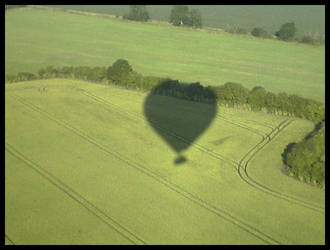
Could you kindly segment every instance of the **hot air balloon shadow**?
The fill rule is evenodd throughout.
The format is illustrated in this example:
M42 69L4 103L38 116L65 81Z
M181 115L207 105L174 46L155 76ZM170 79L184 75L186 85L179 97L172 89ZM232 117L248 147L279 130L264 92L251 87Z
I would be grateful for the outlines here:
M217 112L217 108L215 94L211 89L203 87L198 83L193 83L189 84L185 83L179 83L178 81L168 80L169 81L164 81L152 89L146 98L144 104L144 114L149 124L157 133L178 155L174 162L177 165L185 162L188 160L181 154L184 150L188 149L195 140L202 135L205 130L209 127ZM196 97L196 93L202 93L203 97ZM175 92L180 98L172 96ZM199 102L195 101L199 98Z

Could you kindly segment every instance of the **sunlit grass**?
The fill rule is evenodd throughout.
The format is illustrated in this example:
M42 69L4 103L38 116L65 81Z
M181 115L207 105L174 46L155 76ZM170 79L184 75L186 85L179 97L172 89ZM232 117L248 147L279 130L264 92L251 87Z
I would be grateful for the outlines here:
M311 122L296 119L253 157L248 168L249 176L271 189L292 197L288 201L247 184L231 161L239 162L248 151L262 140L262 135L270 132L287 117L219 108L218 115L225 116L214 119L211 125L183 154L188 161L178 166L173 163L176 155L170 146L155 132L143 115L143 105L147 94L73 80L52 79L40 81L6 84L5 109L6 174L5 219L6 233L17 244L141 244L140 239L149 244L324 244L325 237L324 224L324 190L300 183L282 174L280 154L288 142L302 139L312 128ZM187 119L187 115L196 120L203 118L203 104L182 101L167 97L158 98L168 98L170 103L181 102L183 108L170 111L179 119L177 124L164 121L162 123L169 133L175 132L186 138L188 128L180 127ZM154 112L163 112L156 107ZM295 198L302 201L297 205ZM305 206L312 203L312 209ZM315 211L314 207L322 208Z

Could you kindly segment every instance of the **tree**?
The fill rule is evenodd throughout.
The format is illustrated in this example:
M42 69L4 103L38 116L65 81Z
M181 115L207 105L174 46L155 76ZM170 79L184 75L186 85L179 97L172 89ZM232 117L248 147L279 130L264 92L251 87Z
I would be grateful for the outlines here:
M146 9L146 6L144 5L131 5L129 14L126 14L123 16L125 20L126 19L137 21L144 21L144 22L149 20L150 19L149 14Z
M275 33L276 36L281 40L288 41L293 39L296 32L295 23L293 22L289 23L286 23L281 26L280 30Z
M192 10L191 10L189 14L190 14L189 26L191 26L195 28L201 28L202 26L202 18L200 10L194 9Z
M131 66L129 64L127 60L123 59L118 59L117 61L112 64L112 66L108 67L107 72L107 78L111 81L112 81L116 84L123 84L126 79L127 79L129 75L133 70Z
M276 105L277 109L281 111L282 115L283 115L289 111L288 98L289 98L288 94L284 92L281 92L277 94L276 103Z
M219 96L226 102L231 106L239 105L243 105L247 103L248 93L249 95L249 90L243 87L241 84L232 82L228 82L223 85L222 93Z
M268 113L273 113L271 114L275 113L277 107L276 106L276 96L275 94L271 92L267 92L265 102L266 108Z
M315 126L315 128L311 135L310 135L300 142L299 143L291 144L289 149L288 146L282 155L284 162L289 168L289 174L297 177L302 180L319 184L324 185L325 171L325 128L324 123L320 123L320 125Z
M172 9L170 14L169 21L171 23L176 26L184 25L188 25L189 23L189 10L188 6L184 5L175 5Z
M254 87L250 92L248 98L248 102L250 105L252 110L257 111L261 110L265 105L267 96L267 92L266 91L263 87L257 86L258 87Z

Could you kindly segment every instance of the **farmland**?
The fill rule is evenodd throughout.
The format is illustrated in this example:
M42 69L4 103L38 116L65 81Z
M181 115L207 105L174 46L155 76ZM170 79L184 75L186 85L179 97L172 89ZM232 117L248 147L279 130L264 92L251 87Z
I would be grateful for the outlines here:
M24 8L6 12L5 27L5 70L7 74L14 74L18 72L26 72L37 73L39 69L47 65L61 66L70 65L109 66L120 57L129 61L135 70L145 75L162 76L189 82L198 81L205 85L219 85L229 81L241 83L246 87L262 86L269 90L277 93L282 91L292 94L296 94L324 102L325 78L325 47L315 47L307 45L270 40L264 40L246 36L234 35L226 33L215 34L197 30L131 22L126 22L115 19L98 18L97 16L82 16L58 11L40 10Z
M5 244L145 245L187 244L236 245L325 244L325 192L323 188L297 180L285 173L282 154L287 145L300 141L315 128L314 122L324 121L325 79L325 48L302 44L260 39L246 35L235 35L224 32L176 27L159 22L139 23L94 13L77 14L40 7L29 7L5 11L5 74L29 72L39 76L32 78L7 77L5 87ZM266 105L257 110L254 100L264 100L256 92L239 88L239 84L250 89L259 85L275 93L283 92L313 99L322 102L315 104L296 98L281 98L267 94ZM54 75L39 70L51 65L57 67L70 66L69 73ZM240 100L236 90L243 92L242 105L238 102L231 106L222 100ZM158 83L148 76L172 78ZM77 66L90 66L91 70L79 71ZM157 96L149 86L158 87ZM285 100L292 105L285 105L280 100ZM220 88L205 88L209 85ZM275 107L271 114L269 107ZM307 144L313 149L314 144Z
M5 93L6 197L5 209L6 213L5 227L8 238L16 244L324 244L325 234L324 190L299 182L281 173L281 151L289 142L301 140L313 127L313 123L304 120L220 107L209 128L183 153L188 160L183 165L176 165L172 162L176 155L169 145L157 134L144 117L144 105L147 94L114 87L72 80L50 79L6 85ZM208 104L195 103L163 96L158 96L171 112L171 119L165 116L159 125L181 143L189 141L189 125L201 119ZM158 115L167 111L160 105L151 108ZM171 110L171 105L183 107Z

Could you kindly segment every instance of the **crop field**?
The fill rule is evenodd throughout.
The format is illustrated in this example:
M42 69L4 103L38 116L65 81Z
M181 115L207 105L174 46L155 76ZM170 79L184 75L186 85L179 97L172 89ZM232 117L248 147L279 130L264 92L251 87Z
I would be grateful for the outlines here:
M152 127L144 115L147 94L114 87L74 80L50 79L10 84L5 85L5 222L6 244L321 244L325 244L325 203L324 190L297 181L281 173L281 153L288 143L300 140L313 129L313 124L305 120L219 107L211 125L195 140L189 137L190 131L208 110L208 104L196 103L158 95L158 104L148 108L155 116ZM176 153L155 129L172 137L176 143L190 144L182 154L188 159L184 164L174 164Z
M57 66L75 66L79 65L98 66L109 66L119 58L126 59L132 66L134 70L144 75L150 75L175 79L192 82L199 81L203 86L223 84L227 82L238 82L249 88L260 86L277 93L282 91L292 94L296 94L324 102L325 96L325 48L302 44L290 43L272 40L264 40L246 36L234 35L223 32L218 34L210 33L204 31L150 24L144 24L94 16L75 15L61 11L54 11L29 8L24 8L7 11L5 18L5 72L10 75L19 72L26 72L37 73L40 68L50 65Z

